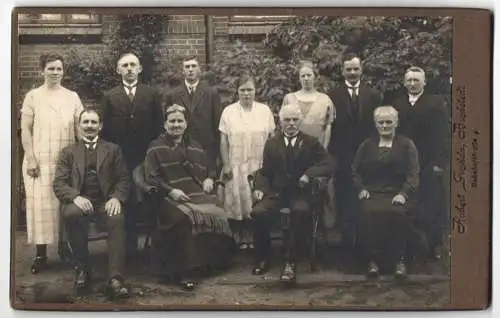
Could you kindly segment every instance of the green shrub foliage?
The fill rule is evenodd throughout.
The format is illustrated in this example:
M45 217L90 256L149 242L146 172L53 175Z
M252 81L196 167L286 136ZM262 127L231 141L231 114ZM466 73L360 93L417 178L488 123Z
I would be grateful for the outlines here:
M162 15L119 15L118 20L118 27L103 40L107 48L98 56L91 56L77 49L71 51L68 57L66 86L74 89L86 100L95 100L100 98L105 91L118 84L120 79L116 72L116 63L120 55L126 53L133 53L138 56L143 67L142 81L150 84L154 82L155 67L164 62L160 59L160 48L157 47L163 35L163 31L169 18Z
M204 74L204 79L219 90L224 105L236 101L236 81L244 73L249 73L255 77L257 89L257 100L268 104L276 111L286 93L299 89L298 67L303 59L314 62L319 72L318 89L324 92L341 81L341 57L346 52L358 53L363 60L364 80L381 92L389 95L400 90L404 70L411 65L419 65L427 71L428 89L434 93L448 94L451 73L452 17L353 17L313 16L292 18L277 26L267 34L263 44L269 54L256 53L237 40L228 51L217 51ZM121 15L119 26L106 42L109 53L95 58L83 57L76 50L70 55L67 84L80 93L83 98L93 100L99 98L104 91L117 84L119 80L115 68L118 55L124 52L134 52L139 56L144 68L141 80L156 87L166 95L172 88L182 83L181 57L160 53L161 49L158 44L163 36L168 17L159 15Z

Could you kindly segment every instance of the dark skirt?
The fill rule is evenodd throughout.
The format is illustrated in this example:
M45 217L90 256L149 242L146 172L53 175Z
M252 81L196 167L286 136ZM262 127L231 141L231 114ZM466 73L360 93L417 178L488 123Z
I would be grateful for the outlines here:
M154 261L155 272L163 276L189 276L198 269L220 269L226 267L235 248L231 233L229 229L229 224L225 218L211 214L206 214L194 212L190 213L186 206L177 204L169 200L165 200L158 214L158 225L152 238Z
M395 194L375 193L370 193L370 199L360 201L360 242L365 258L370 261L374 261L383 266L387 266L392 267L404 256L407 242L412 231L412 218L414 207L413 202L407 202L403 205L395 205L391 203Z

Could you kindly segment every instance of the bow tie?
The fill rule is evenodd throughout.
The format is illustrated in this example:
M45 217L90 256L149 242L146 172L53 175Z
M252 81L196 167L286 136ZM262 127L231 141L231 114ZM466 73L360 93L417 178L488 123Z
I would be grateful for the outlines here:
M124 84L125 87L129 90L130 90L136 87L137 85L138 84L130 85Z

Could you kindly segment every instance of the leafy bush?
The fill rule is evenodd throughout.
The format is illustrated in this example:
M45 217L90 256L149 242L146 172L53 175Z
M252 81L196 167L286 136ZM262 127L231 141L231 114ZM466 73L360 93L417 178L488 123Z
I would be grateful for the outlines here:
M275 54L285 60L301 58L312 59L317 63L320 73L335 82L341 81L341 57L344 52L349 51L359 54L363 61L364 73L364 79L370 84L382 92L388 92L400 89L402 77L405 69L412 65L419 65L426 70L429 83L429 89L437 93L443 93L443 81L447 82L452 73L451 56L452 22L451 17L301 17L290 20L278 26L268 34L265 43Z
M404 70L412 65L420 65L426 70L428 78L428 89L434 93L443 94L448 93L451 70L451 18L389 17L320 17L300 17L291 19L275 27L267 36L263 44L273 52L268 55L256 54L238 41L229 52L219 56L210 66L210 70L205 74L205 78L220 91L224 104L236 101L236 83L241 73L249 73L256 78L256 99L269 105L276 114L285 94L299 89L298 70L301 60L309 60L316 64L320 75L317 85L319 91L326 92L337 83L342 82L341 67L342 55L348 51L358 53L363 61L364 79L371 85L388 96L401 89Z
M168 16L158 15L120 15L119 18L119 24L116 31L111 33L106 39L104 43L106 47L102 55L97 58L87 55L80 50L72 50L68 57L68 66L66 72L68 79L68 87L74 89L80 93L85 100L94 100L100 98L103 93L119 83L120 79L116 73L116 62L120 54L127 52L135 53L141 61L143 69L141 76L142 81L146 83L150 83L154 82L154 77L155 69L161 62L157 46L161 39L168 20Z
M208 70L203 75L204 79L219 90L223 103L228 104L236 101L236 82L243 72L248 72L256 78L257 100L269 105L276 111L286 93L299 89L298 66L301 60L312 60L319 70L318 89L325 92L341 80L341 57L347 51L353 51L360 55L363 61L365 81L380 91L389 95L400 90L404 70L411 65L420 65L426 70L428 78L428 89L435 93L448 94L451 71L451 46L452 26L450 17L345 17L315 16L292 18L277 26L267 35L263 44L270 50L271 54L256 53L238 41L228 52L220 52L208 66ZM117 54L127 51L135 52L141 59L144 69L141 80L158 88L164 95L182 83L181 59L176 57L158 55L158 45L167 20L165 16L152 15L121 16L119 28L108 39L106 52L112 52L97 59L85 57L75 51L70 56L69 83L87 99L96 99L105 91L119 82L115 69Z

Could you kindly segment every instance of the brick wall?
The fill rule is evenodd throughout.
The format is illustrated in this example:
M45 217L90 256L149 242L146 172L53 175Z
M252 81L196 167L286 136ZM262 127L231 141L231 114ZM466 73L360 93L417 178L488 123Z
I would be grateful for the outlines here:
M21 100L18 100L18 104L22 103L22 99L28 90L42 84L42 79L40 75L39 57L42 53L54 51L60 53L64 56L69 54L70 51L75 50L82 55L86 55L92 59L96 59L104 53L106 47L103 43L87 44L72 43L64 44L60 43L48 44L31 44L23 44L19 45L18 65L19 75L19 95ZM103 42L106 41L110 33L117 28L116 20L118 20L116 16L108 15L104 15L102 19L102 24Z
M41 84L42 80L39 74L39 63L38 59L41 54L48 51L56 51L66 55L72 50L76 50L78 54L97 59L105 53L106 47L103 43L107 38L117 27L118 17L113 15L104 15L102 19L102 41L89 44L69 43L65 44L59 43L52 44L38 43L21 44L19 48L19 94L21 98L18 103L22 102L22 98L28 90ZM156 49L166 61L179 56L196 55L202 65L206 63L206 34L205 17L201 15L174 15L169 17L168 27L163 32L163 39ZM224 54L238 41L245 43L249 49L253 50L257 54L262 54L266 52L262 43L263 37L262 26L250 26L245 28L240 25L234 25L227 16L213 16L214 43L213 53L215 58Z
M265 33L269 28L262 29L262 26L257 25L249 26L242 23L234 23L230 21L228 16L216 16L213 18L215 35L214 38L215 45L214 52L214 56L221 55L227 52L239 42L243 45L246 45L250 52L254 54L264 54L268 53L263 44Z
M169 55L169 57L192 55L196 56L203 65L206 61L206 33L205 20L203 15L175 15L169 17L168 28L164 33L164 39L160 44L160 51L162 55Z

